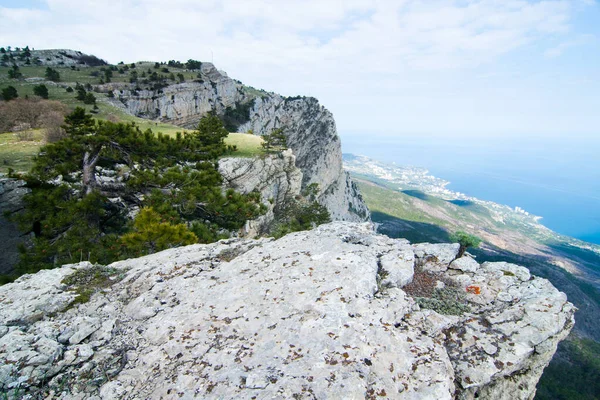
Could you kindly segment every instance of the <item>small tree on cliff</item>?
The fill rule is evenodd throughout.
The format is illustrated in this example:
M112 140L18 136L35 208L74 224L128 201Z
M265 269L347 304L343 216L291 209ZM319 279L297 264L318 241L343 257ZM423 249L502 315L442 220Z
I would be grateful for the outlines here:
M291 199L276 207L276 217L270 230L272 235L277 238L281 237L289 233L304 230L312 229L317 226L331 221L330 213L326 207L318 203L317 198L320 191L318 183L312 183L302 191L301 196Z
M477 247L482 243L481 239L476 236L467 233L463 231L458 231L449 236L452 242L456 242L460 245L458 254L457 259L463 256L467 248L472 247Z
M268 152L279 151L283 150L287 148L287 140L282 127L277 129L273 129L270 134L266 134L262 136L263 140L262 146L264 150Z

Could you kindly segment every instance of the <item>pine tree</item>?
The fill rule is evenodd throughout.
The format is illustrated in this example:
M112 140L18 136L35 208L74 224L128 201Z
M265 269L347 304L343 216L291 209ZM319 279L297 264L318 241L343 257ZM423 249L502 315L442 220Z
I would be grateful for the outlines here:
M131 256L139 256L143 254L149 254L169 248L197 243L198 239L194 233L183 223L173 224L166 220L149 206L140 210L133 223L133 231L122 236L120 240L123 248L122 251Z
M232 190L221 191L222 178L217 169L216 158L228 151L223 139L227 134L217 117L210 115L200 121L198 130L191 133L179 134L174 138L160 134L156 135L149 130L142 132L136 125L95 120L81 108L77 109L65 119L66 138L42 148L31 173L23 176L32 190L25 198L25 211L17 217L22 230L35 233L32 249L24 249L20 265L20 272L28 272L83 260L105 263L124 257L196 241L207 242L219 239L229 231L241 228L247 219L253 219L266 211L258 193L243 195ZM115 174L124 168L127 172L120 182L108 183L98 179L99 165ZM127 204L149 208L131 225L126 215L131 211Z
M34 94L44 99L48 99L49 95L48 89L45 85L41 84L39 85L34 86L33 91Z
M8 77L11 79L20 79L24 76L23 75L20 71L19 67L17 65L13 65L13 66L8 72Z
M58 82L60 81L60 75L58 71L53 69L49 67L47 67L45 73L46 80L47 79L51 81Z
M457 258L459 258L463 256L467 248L472 247L477 247L482 243L481 239L476 236L467 233L463 231L458 231L450 235L450 240L453 242L458 242L460 246Z
M2 89L1 94L3 100L8 101L12 100L18 97L18 93L16 88L13 86L9 86L6 88Z
M262 147L268 152L274 152L284 150L287 148L287 140L282 127L277 129L273 129L271 133L262 136L263 140Z

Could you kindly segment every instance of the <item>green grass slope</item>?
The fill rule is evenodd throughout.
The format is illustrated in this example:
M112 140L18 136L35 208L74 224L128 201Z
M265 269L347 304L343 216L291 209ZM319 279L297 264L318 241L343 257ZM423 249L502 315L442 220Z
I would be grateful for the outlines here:
M33 159L38 152L43 140L43 134L41 130L32 130L20 133L23 136L29 136L26 141L21 139L17 133L8 133L0 134L0 173L7 173L10 168L18 172L25 172L29 170L33 164Z

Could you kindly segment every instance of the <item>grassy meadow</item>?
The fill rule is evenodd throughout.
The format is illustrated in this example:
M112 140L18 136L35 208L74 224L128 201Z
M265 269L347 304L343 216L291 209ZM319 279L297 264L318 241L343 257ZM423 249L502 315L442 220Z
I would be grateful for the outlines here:
M16 133L6 133L0 134L0 173L7 173L10 168L18 172L27 172L33 164L33 159L38 152L43 142L43 131L39 129L37 130L32 130Z

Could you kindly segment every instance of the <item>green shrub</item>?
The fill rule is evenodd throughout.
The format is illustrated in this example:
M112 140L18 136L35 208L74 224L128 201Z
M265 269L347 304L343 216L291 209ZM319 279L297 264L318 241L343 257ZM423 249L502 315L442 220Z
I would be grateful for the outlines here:
M84 104L90 104L88 105L95 104L96 102L96 98L93 93L89 92L87 92L83 100Z
M173 224L167 221L149 206L140 210L133 223L133 231L122 236L120 240L125 252L132 255L136 255L149 254L169 248L196 243L198 239L194 233L190 231L185 224Z
M51 81L58 82L60 81L60 75L58 71L53 69L49 67L47 67L45 73L46 80L47 79Z
M477 247L482 243L481 239L476 236L467 233L463 231L458 231L450 235L450 241L459 243L460 247L457 257L462 257L468 247Z
M13 65L13 66L8 72L8 77L11 79L19 79L23 78L23 74L21 73L19 68L17 65Z
M9 86L6 88L2 89L2 92L1 92L3 100L8 101L15 99L18 97L18 93L16 88L13 86Z
M225 110L222 118L224 126L228 132L237 132L239 126L245 123L250 120L250 112L254 105L254 100L244 103L236 102L234 107L228 106Z

